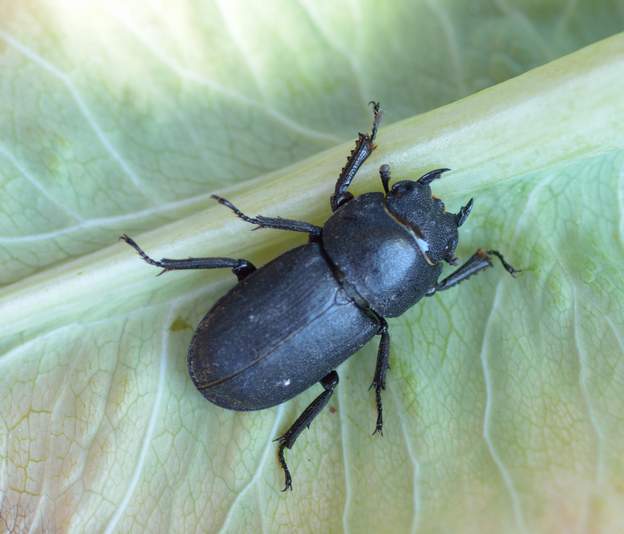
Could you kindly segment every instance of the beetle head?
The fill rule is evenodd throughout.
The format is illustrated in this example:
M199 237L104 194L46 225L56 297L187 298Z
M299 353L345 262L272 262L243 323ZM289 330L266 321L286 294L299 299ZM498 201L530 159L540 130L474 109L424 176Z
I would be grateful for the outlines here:
M430 264L435 264L443 260L451 264L457 264L457 259L454 254L458 242L458 227L462 225L470 213L473 203L472 199L455 214L446 211L444 204L441 200L433 196L431 192L430 183L448 169L440 169L426 174L417 181L406 180L395 183L389 192L386 198L387 207L394 216L413 231L416 236L419 246L425 257Z

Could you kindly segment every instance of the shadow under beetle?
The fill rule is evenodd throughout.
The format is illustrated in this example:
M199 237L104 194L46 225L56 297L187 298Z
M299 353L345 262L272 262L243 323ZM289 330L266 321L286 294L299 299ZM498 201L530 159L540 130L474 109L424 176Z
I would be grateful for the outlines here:
M374 141L382 114L378 103L371 102L375 111L371 134L359 134L356 144L339 176L330 202L333 213L322 228L306 222L261 216L249 217L227 200L218 196L212 196L243 220L259 227L303 232L309 234L309 243L290 250L258 269L246 259L222 258L152 259L127 234L121 237L149 264L162 268L161 273L171 270L229 268L238 277L239 283L219 300L199 323L188 351L188 369L194 384L207 399L221 407L239 411L264 409L283 403L318 382L323 390L279 439L278 457L285 476L285 489L292 489L292 480L284 455L284 449L291 449L298 437L328 403L339 381L336 368L376 335L380 336L376 367L371 386L375 390L377 419L374 433L383 433L382 393L388 369L390 337L386 318L399 316L423 297L451 288L476 273L492 266L491 256L496 256L510 275L518 273L497 250L479 250L455 271L441 280L442 262L458 264L454 252L458 243L458 228L465 222L473 206L472 199L455 214L446 211L443 202L431 194L430 183L450 169L435 169L415 181L403 180L390 187L390 167L382 164L379 171L384 192L367 193L355 198L348 189L359 168L375 148Z

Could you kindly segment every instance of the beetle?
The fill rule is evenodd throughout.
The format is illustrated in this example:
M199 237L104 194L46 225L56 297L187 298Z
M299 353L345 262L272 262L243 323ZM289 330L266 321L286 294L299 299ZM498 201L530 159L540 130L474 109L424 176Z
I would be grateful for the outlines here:
M358 170L376 147L374 143L382 115L379 103L373 101L373 122L370 134L360 134L338 178L330 202L332 214L322 227L298 220L246 215L224 197L211 195L241 219L258 227L308 233L308 243L290 250L258 269L246 259L225 258L153 259L128 235L121 236L147 263L162 269L161 274L170 270L230 268L239 282L215 304L197 326L188 351L188 368L192 381L205 398L223 408L240 411L265 409L285 402L317 383L322 386L322 391L278 439L278 459L285 477L284 491L292 488L292 479L284 454L328 403L340 380L336 368L375 336L380 336L375 372L370 388L374 388L377 413L374 434L383 434L382 392L389 367L390 334L386 319L400 315L424 297L452 288L469 277L492 266L492 257L498 258L505 270L513 276L520 271L508 263L499 251L479 249L452 273L440 280L443 263L457 265L458 228L465 222L473 207L473 198L456 213L447 212L441 200L432 195L430 184L450 169L443 168L430 171L416 180L401 180L390 187L390 168L386 163L378 169L384 192L370 192L354 198L348 189Z

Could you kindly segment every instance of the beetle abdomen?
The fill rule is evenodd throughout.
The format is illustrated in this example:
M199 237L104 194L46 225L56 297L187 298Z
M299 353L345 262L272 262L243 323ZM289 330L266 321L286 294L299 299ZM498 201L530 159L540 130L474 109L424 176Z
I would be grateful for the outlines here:
M237 410L262 409L282 403L314 384L362 346L377 332L378 325L353 303L336 280L317 243L310 243L287 252L248 276L217 302L200 323L190 346L188 357L189 372L196 386L208 400L222 407Z

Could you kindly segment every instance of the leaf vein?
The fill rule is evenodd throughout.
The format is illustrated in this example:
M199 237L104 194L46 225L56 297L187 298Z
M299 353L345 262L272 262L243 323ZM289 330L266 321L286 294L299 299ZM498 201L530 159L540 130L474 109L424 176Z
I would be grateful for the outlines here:
M111 142L101 128L76 87L69 77L63 72L34 51L3 30L0 30L0 38L30 60L42 68L61 81L72 97L82 115L95 134L97 138L114 161L118 163L124 173L141 193L145 194L146 185L134 171ZM159 200L157 196L152 196L151 200Z
M301 135L314 139L335 144L344 140L332 134L315 130L301 124L271 106L258 103L245 95L235 91L203 75L197 73L192 70L178 64L161 49L148 40L145 36L127 16L123 16L118 12L111 13L128 31L134 37L158 60L178 75L182 79L208 87L215 92L242 104L246 105L265 114L279 124Z

